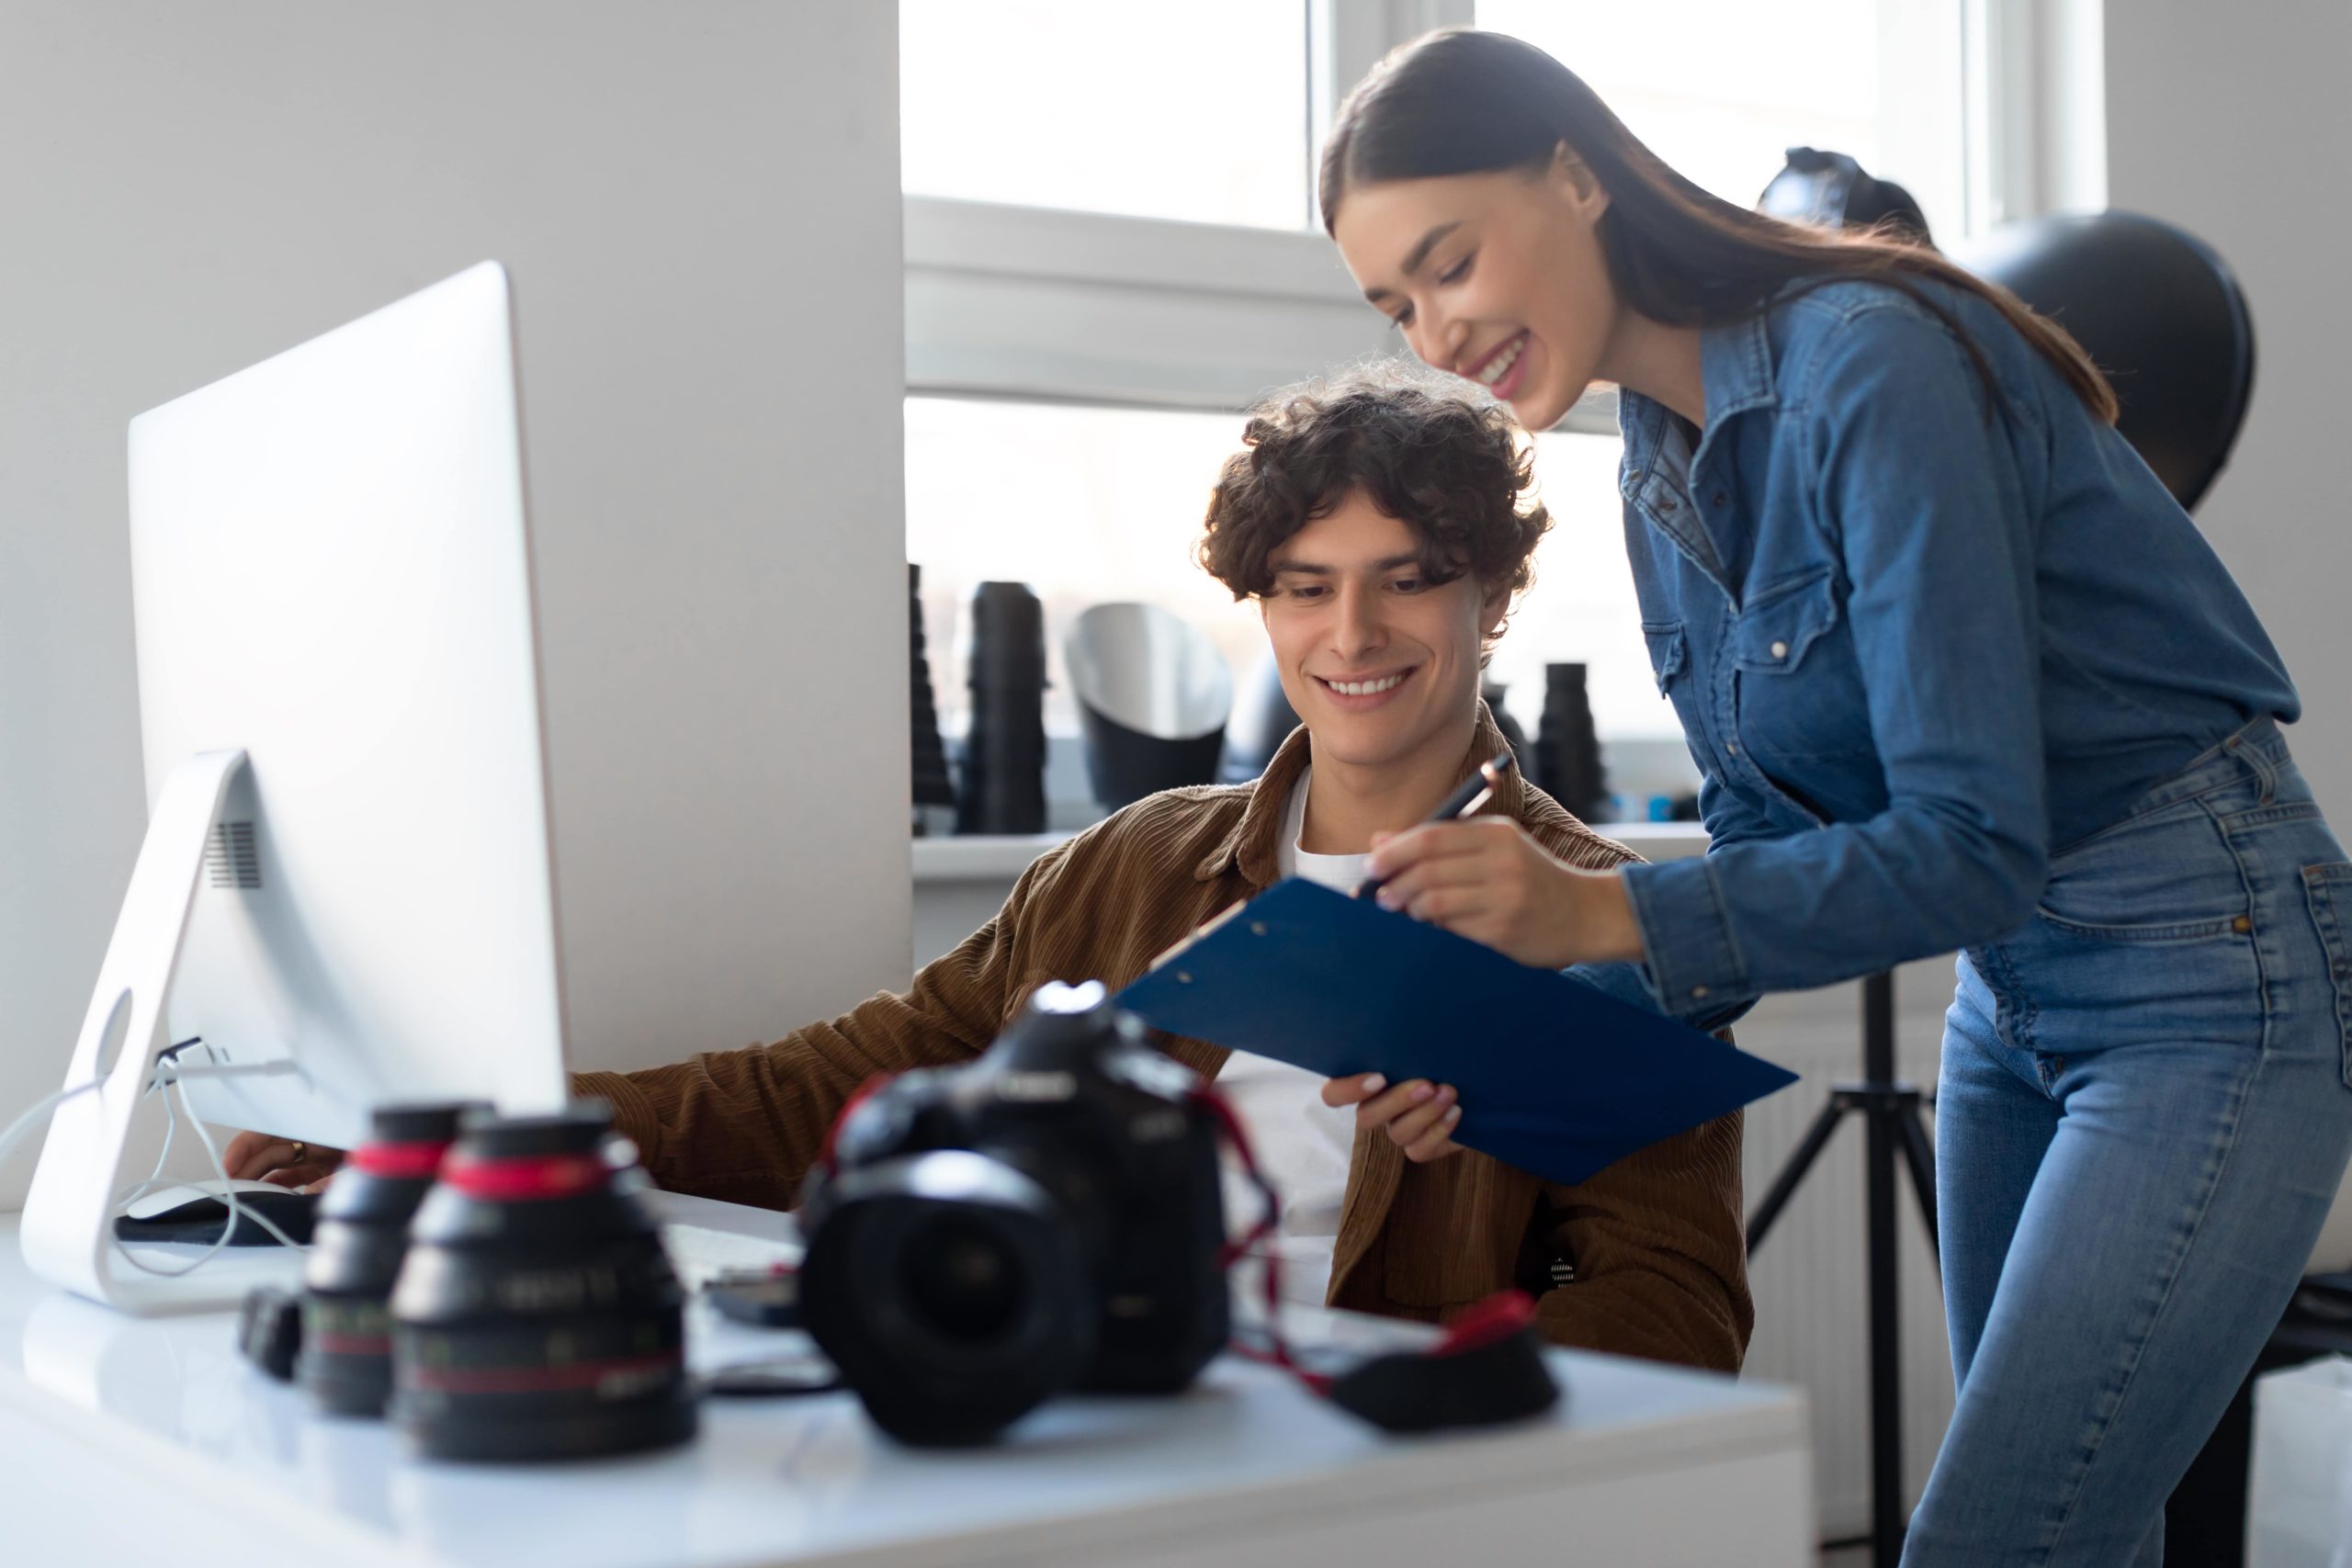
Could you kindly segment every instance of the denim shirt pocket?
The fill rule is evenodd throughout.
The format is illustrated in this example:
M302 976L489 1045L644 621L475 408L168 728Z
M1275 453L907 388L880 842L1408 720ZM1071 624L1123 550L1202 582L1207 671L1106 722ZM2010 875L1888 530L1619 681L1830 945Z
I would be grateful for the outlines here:
M1737 672L1736 732L1762 767L1778 762L1804 773L1807 764L1875 755L1867 693L1854 658L1835 656L1844 613L1833 569L1826 564L1783 578L1755 592L1731 624L1725 655Z
M1660 695L1668 694L1673 680L1685 668L1688 657L1686 636L1681 622L1645 623L1642 626Z
M1840 615L1830 567L1825 566L1760 590L1736 617L1731 637L1731 654L1736 666L1746 671L1792 672L1799 669L1815 643L1836 626Z

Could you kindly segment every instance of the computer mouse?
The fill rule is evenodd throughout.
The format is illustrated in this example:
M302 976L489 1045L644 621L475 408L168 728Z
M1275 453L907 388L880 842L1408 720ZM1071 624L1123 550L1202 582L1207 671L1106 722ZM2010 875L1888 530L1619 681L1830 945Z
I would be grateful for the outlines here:
M284 1193L291 1190L284 1186L254 1179L215 1179L173 1184L156 1188L122 1207L124 1213L141 1220L152 1219L186 1204L207 1200L217 1201L223 1190L234 1190L241 1198L249 1193Z
M264 1182L237 1180L166 1187L135 1201L115 1221L116 1235L126 1242L209 1245L219 1238L230 1217L229 1206L219 1194L224 1187L234 1190L241 1208L269 1222L296 1245L308 1245L319 1196ZM278 1237L248 1218L241 1219L227 1240L229 1246L279 1246Z

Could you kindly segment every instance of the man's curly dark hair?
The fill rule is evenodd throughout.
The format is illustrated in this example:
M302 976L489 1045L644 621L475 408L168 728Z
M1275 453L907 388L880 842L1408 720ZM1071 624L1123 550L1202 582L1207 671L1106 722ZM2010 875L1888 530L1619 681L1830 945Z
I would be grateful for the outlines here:
M1391 369L1357 372L1279 393L1253 409L1244 432L1244 449L1226 462L1209 506L1197 559L1238 599L1264 594L1272 587L1272 558L1283 543L1359 490L1382 512L1405 523L1421 542L1421 568L1428 581L1440 584L1469 573L1489 592L1500 587L1515 597L1532 581L1532 554L1550 525L1549 512L1532 494L1532 449L1505 409L1471 393Z

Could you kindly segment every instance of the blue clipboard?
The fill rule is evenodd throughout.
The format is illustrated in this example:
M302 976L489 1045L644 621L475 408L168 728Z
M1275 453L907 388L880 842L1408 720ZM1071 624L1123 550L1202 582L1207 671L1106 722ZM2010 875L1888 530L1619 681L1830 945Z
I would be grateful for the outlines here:
M1464 1111L1453 1141L1554 1182L1578 1183L1625 1155L1713 1119L1796 1081L1794 1075L1678 1021L1627 1004L1557 972L1526 966L1479 942L1294 877L1218 919L1122 991L1116 1000L1158 1030L1287 1062L1329 1077L1377 1070L1395 1083L1418 1077L1455 1086Z

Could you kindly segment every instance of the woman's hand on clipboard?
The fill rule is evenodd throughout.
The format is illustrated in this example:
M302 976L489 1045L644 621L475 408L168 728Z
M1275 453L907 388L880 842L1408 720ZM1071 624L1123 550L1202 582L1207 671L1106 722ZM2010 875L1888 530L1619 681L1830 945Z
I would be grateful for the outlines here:
M1579 871L1548 852L1509 817L1490 816L1419 826L1391 836L1375 835L1368 872L1382 882L1376 896L1380 905L1483 943L1531 966L1559 969L1577 963L1642 959L1641 936L1621 878L1613 872Z

